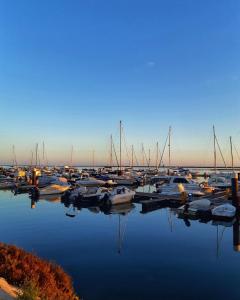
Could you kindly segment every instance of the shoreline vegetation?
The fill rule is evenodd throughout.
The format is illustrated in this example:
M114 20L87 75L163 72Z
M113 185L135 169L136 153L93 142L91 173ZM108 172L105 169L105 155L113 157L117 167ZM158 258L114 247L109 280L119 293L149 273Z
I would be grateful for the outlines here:
M9 299L30 300L79 300L79 297L75 295L71 277L67 274L64 271L61 267L54 263L43 260L38 257L15 246L5 244L0 242L0 290L4 294L9 295ZM0 299L4 298L4 296L0 294ZM1 289L2 285L3 289Z

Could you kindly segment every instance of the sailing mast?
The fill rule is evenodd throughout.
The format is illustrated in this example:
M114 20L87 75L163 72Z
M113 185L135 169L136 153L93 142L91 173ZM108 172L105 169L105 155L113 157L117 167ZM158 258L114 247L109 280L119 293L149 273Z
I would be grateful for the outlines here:
M169 156L169 169L171 165L171 125L169 128L169 139L168 140L169 144L168 142L169 154L168 152Z
M43 159L42 163L44 167L45 155L45 145L43 140L43 146L42 144L43 148L42 159Z
M120 153L119 164L120 172L122 168L122 122L120 119L120 129L119 127L120 131L120 150L119 148Z
M234 170L234 166L233 155L232 142L232 138L230 135L230 143L231 157L231 165L233 172Z
M113 163L113 144L112 133L110 136L110 166L112 169Z
M132 144L131 151L131 164L133 170L134 158L134 147Z
M94 170L95 166L95 151L93 148L92 155L92 167Z
M38 162L38 143L36 143L35 154L35 164L37 168Z
M216 172L216 157L217 159L216 152L216 136L215 131L215 127L213 124L213 128L214 142L214 164L215 174Z
M72 168L73 160L73 145L71 146L70 159L70 165Z
M142 142L142 165L144 168L145 162L144 151L144 147Z
M15 150L15 145L12 146L13 156L13 166L17 166L17 162Z
M33 162L34 152L32 150L31 153L31 160L30 165L32 168Z
M149 153L148 166L150 169L151 157L151 153L149 148Z
M159 145L157 141L156 146L156 162L155 166L156 164L156 169L158 169L158 157L159 149Z

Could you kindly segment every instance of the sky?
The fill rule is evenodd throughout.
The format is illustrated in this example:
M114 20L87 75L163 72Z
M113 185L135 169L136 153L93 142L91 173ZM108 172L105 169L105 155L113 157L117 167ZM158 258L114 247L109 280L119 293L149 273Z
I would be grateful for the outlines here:
M171 145L172 163L178 165L204 165L213 164L213 143L212 126L215 125L218 139L226 160L230 163L229 135L233 139L235 164L240 164L240 124L239 120L240 106L240 0L90 0L86 1L76 0L20 0L0 0L0 164L13 162L12 147L14 144L18 163L29 163L31 159L31 152L39 142L39 150L44 140L48 161L53 164L69 164L72 146L74 164L91 164L93 149L95 153L95 164L103 164L109 161L110 136L112 133L117 152L119 147L119 120L123 121L125 143L128 150L133 144L139 162L142 158L141 149L143 143L146 152L151 151L151 160L155 161L157 141L162 151L168 131L168 126L172 125L172 140ZM129 160L124 150L124 161ZM218 152L218 165L222 163ZM167 164L167 155L163 156Z

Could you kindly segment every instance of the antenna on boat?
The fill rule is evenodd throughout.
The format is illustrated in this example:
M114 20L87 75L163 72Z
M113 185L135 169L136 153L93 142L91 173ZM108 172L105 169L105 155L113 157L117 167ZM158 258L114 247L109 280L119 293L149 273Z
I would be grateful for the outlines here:
M232 138L230 135L230 143L231 157L231 163L232 171L234 171L234 166L233 155L232 142Z

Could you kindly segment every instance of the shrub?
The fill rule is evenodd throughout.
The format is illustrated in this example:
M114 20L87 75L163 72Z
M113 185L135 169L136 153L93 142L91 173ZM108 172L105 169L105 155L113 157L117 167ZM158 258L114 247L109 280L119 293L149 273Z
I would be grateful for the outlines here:
M33 254L26 252L22 249L15 246L7 245L3 243L0 243L0 277L4 277L10 284L20 287L23 287L23 294L25 298L18 298L24 300L35 298L27 298L28 294L37 293L40 299L53 300L68 300L78 299L75 295L71 279L69 275L65 273L61 267L53 263L41 259Z

